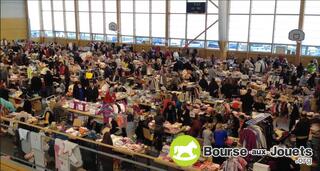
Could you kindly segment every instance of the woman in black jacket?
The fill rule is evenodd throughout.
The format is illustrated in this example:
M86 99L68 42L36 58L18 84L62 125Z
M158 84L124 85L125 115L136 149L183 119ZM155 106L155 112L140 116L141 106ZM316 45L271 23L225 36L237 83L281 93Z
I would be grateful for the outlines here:
M187 106L187 104L184 104L182 107L183 113L182 111L181 119L180 119L183 125L186 126L190 126L192 121L190 115L190 111Z
M103 170L107 171L108 170L113 170L113 160L112 158L105 155L99 154L99 158L100 162L102 165ZM110 131L108 128L104 128L107 129L103 136L102 144L103 143L112 146L113 146L113 142L111 138ZM111 148L103 146L100 146L99 149L99 151L109 154L113 154L113 150Z
M219 87L217 83L213 77L208 87L208 90L210 94L210 96L214 97L218 97Z
M177 117L176 110L172 103L168 103L167 107L164 111L164 115L166 118L166 120L173 124L174 123L177 121Z
M95 86L93 82L91 82L90 81L89 86L86 90L86 96L87 102L97 102L97 101L99 94L98 88L96 84Z
M208 83L206 79L205 80L205 76L202 76L202 78L199 82L199 84L203 91L207 91L208 89Z

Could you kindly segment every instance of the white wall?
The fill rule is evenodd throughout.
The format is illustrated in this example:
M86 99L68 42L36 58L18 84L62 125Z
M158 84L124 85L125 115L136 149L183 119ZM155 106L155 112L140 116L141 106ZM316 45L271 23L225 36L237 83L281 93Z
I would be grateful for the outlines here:
M0 0L1 4L1 18L26 18L25 4L25 0Z

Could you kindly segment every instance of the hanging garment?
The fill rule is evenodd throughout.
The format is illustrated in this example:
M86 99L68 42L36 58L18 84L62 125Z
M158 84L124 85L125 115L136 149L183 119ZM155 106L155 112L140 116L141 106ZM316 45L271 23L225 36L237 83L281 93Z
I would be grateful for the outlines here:
M119 114L121 115L117 115L116 121L118 125L119 128L123 128L124 124L124 120L123 115Z
M30 135L31 140L32 144L31 143L31 148L34 149L42 151L42 135L38 133L34 132L31 132Z
M240 142L243 146L244 147L249 151L258 147L257 146L256 136L255 132L248 128L244 128L244 129L240 131L239 144ZM251 155L248 155L246 158L247 162L249 160L251 160Z
M120 108L121 113L125 113L126 111L126 105L123 103L119 103L117 104L121 107Z
M69 141L64 141L64 148L63 153L66 153L68 156L69 161L70 159L70 164L77 168L82 166L83 163L81 155L79 146L78 145L78 144L73 143Z
M70 162L68 156L68 154L64 153L63 152L65 147L64 145L64 141L60 139L55 139L55 143L54 147L55 153L55 166L58 171L70 171Z
M41 171L45 171L44 167L45 168L46 167L45 152L40 150L34 149L33 148L34 157L36 168L36 170Z
M27 130L19 128L18 130L21 143L21 147L23 152L27 154L31 152L31 145L30 134L28 133L31 133Z
M113 115L113 108L108 104L104 103L100 109L97 113L97 115L101 115L102 113L104 120L103 118L104 123L108 123L109 122L109 118Z
M256 132L258 136L257 137L257 144L260 144L256 147L261 148L267 148L266 140L265 136L262 132L261 127L260 127L256 125L251 125L250 127Z
M232 157L228 159L229 160L224 161L222 165L221 166L222 170L225 171L243 171L245 169L238 160L237 158Z

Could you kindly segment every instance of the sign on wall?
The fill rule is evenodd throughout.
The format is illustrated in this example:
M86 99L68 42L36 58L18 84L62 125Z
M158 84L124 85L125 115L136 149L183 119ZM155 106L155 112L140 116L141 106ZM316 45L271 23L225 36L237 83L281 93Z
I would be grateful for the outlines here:
M185 12L189 13L202 14L206 13L206 2L187 2L187 11Z

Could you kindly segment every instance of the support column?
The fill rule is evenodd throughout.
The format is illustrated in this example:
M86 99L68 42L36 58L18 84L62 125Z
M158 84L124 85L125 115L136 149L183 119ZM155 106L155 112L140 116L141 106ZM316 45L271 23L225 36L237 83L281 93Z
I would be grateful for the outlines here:
M79 46L80 40L80 35L79 37L80 32L79 17L79 11L78 4L78 0L75 0L74 3L75 18L76 34L77 45Z
M168 47L169 45L169 30L170 24L169 26L170 22L170 18L169 14L170 16L169 12L170 8L170 4L169 0L166 0L166 4L165 19L165 46Z
M300 6L299 21L298 29L303 30L304 21L305 5L305 0L300 0ZM298 41L296 45L296 51L295 64L298 65L301 61L301 51L302 45L301 41Z
M116 13L117 11L117 39L118 45L121 41L120 40L121 26L121 14L120 16L121 5L120 7L121 3L120 0L116 0L116 5L117 9Z
M228 29L229 17L228 13L229 9L229 1L225 0L219 0L219 21L219 42L220 54L220 58L225 59L226 59L227 55L228 34Z

